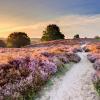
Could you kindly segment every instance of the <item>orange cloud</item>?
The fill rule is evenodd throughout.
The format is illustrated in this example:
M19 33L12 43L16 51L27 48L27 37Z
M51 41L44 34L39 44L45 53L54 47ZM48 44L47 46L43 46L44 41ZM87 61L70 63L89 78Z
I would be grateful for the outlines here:
M73 16L75 15L71 15L69 16L64 16L54 19L48 21L40 22L36 24L32 25L34 24L26 25L13 25L13 23L11 23L11 26L7 28L5 26L1 27L0 25L0 36L5 37L10 33L16 31L23 31L28 33L30 37L38 38L42 36L42 32L48 24L58 24L56 25L60 26L61 32L65 34L66 37L73 37L74 34L79 34L83 37L87 36L90 37L94 37L96 35L100 35L100 15L90 16L81 16L77 15Z

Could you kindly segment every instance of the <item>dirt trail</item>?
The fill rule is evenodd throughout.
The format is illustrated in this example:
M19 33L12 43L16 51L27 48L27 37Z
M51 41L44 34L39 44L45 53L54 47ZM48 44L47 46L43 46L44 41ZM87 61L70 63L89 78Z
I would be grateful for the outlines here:
M61 78L54 81L54 85L48 90L45 90L45 89L41 91L41 95L43 95L39 98L36 99L39 100L100 100L100 98L98 97L96 92L94 88L92 83L91 78L92 73L94 73L94 70L91 63L88 61L86 53L79 53L79 57L80 56L82 60L78 63L73 65L73 66L69 72L66 72L65 76L64 76Z

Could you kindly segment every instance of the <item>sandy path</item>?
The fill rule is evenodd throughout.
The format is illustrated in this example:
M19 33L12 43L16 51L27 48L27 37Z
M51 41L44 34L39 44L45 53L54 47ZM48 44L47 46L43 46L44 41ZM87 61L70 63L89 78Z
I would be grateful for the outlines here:
M96 91L95 91L91 80L91 76L94 71L91 63L89 62L85 53L79 53L79 57L80 56L82 60L78 63L73 65L72 69L68 72L66 72L65 76L61 78L54 81L54 85L50 88L52 89L47 90L43 89L45 90L41 91L42 96L36 100L100 100L100 98L98 98Z

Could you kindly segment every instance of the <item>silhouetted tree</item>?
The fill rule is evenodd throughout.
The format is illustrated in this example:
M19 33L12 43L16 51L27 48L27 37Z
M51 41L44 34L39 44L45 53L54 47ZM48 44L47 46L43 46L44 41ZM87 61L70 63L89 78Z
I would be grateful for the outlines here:
M96 39L100 39L100 37L98 36L93 37Z
M64 39L65 35L64 37L64 34L61 33L59 27L57 25L53 24L49 25L48 25L45 31L43 31L43 35L41 39L43 41L49 41L53 40Z
M26 33L22 32L16 32L12 33L8 36L7 41L7 47L12 47L19 48L23 46L29 45L30 43L30 39L27 35Z
M74 39L76 39L80 38L79 34L75 34L77 35L74 35Z
M2 40L0 40L0 47L6 47L6 43Z

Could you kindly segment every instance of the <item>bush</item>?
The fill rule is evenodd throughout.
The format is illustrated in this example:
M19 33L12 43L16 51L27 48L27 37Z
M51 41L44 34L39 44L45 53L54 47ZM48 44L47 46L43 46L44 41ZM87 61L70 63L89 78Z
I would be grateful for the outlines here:
M51 24L53 25L48 25L46 29L47 30L42 32L44 33L41 39L43 41L49 41L53 40L64 39L64 36L60 31L59 27L57 25Z
M0 40L0 47L6 47L6 43L2 40Z
M80 39L79 34L76 34L74 37L74 39L79 39L79 37Z
M96 39L100 39L100 37L98 36L93 37Z
M26 33L22 32L16 32L12 33L8 36L7 41L7 47L12 47L19 48L23 46L29 45L30 43L30 39L27 35Z

